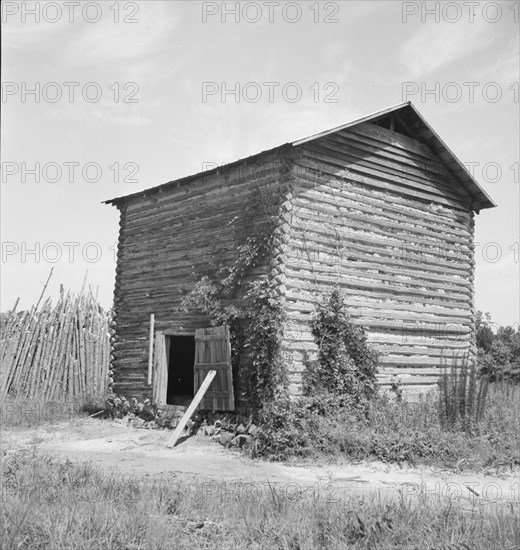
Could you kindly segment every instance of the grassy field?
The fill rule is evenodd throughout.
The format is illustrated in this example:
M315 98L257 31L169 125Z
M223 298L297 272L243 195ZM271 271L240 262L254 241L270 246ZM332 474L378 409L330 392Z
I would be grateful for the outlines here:
M362 549L385 548L458 548L509 549L520 548L520 502L464 508L454 502L427 496L411 501L404 496L396 501L386 501L380 498L333 498L311 493L288 494L273 486L264 491L209 491L203 480L174 477L153 480L105 473L89 465L58 461L26 451L6 453L3 459L3 481L2 534L3 548L103 549L220 548L279 548L283 549L348 548Z
M134 549L187 548L305 549L323 548L520 549L520 503L518 482L514 481L510 501L472 503L434 494L412 495L405 490L396 500L371 494L364 497L350 497L344 493L335 498L307 490L291 493L276 485L248 490L221 484L222 490L214 490L216 482L174 474L158 478L105 472L88 464L57 460L28 450L4 451L2 459L2 548L51 548ZM436 398L427 398L417 404L376 399L365 416L344 411L332 416L305 416L306 425L299 425L303 419L290 418L291 431L272 434L271 458L278 456L276 444L290 456L298 456L314 462L377 459L397 463L426 463L476 471L518 470L520 462L520 387L508 386L490 388L485 415L473 430L447 429L441 425ZM79 422L97 408L83 403L36 403L15 399L2 404L2 426L21 427L44 425L59 421Z

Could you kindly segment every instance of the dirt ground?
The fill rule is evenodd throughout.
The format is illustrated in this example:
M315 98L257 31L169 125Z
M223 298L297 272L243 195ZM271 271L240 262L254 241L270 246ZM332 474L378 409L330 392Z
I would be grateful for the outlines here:
M520 471L507 475L486 475L482 473L452 472L430 467L402 467L375 462L350 463L327 465L310 463L284 464L253 460L236 450L226 449L210 437L196 436L185 439L172 449L166 446L171 431L141 429L106 420L86 419L31 428L3 428L1 436L3 454L24 448L35 448L41 453L63 459L68 458L74 461L89 462L107 471L111 470L134 476L159 477L182 474L210 482L212 491L225 490L247 484L253 484L257 490L269 489L269 484L282 488L289 494L297 490L318 492L321 497L331 500L338 496L379 495L394 498L406 497L410 499L431 498L441 501L451 499L463 505L503 503L513 503L520 508Z

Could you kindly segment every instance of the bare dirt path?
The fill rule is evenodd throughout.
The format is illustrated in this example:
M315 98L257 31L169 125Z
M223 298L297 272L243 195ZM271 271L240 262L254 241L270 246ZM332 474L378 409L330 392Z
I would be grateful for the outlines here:
M34 448L42 453L59 458L91 463L106 471L110 470L133 476L160 477L178 473L208 481L212 491L226 491L253 484L257 490L269 490L268 484L273 484L291 494L299 490L311 490L328 500L340 495L378 495L399 499L401 494L411 499L430 498L441 500L453 499L464 505L479 504L512 503L520 509L520 471L504 476L453 472L427 467L402 467L375 462L349 463L329 465L307 463L283 464L250 459L238 451L226 449L210 438L199 436L188 438L172 449L165 447L171 431L140 429L108 421L89 419L71 423L67 422L35 428L12 428L2 429L2 452L12 452L16 449Z

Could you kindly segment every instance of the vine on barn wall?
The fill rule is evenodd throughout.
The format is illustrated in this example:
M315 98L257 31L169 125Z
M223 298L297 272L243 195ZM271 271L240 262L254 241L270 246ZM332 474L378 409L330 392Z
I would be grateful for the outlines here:
M226 325L230 328L231 358L234 378L239 396L245 396L249 402L253 412L261 409L264 404L274 399L281 393L286 392L287 383L284 364L281 358L281 346L285 313L269 279L266 275L260 280L246 281L247 276L268 257L272 246L272 235L248 236L237 248L235 260L231 265L214 265L209 274L202 275L198 274L198 280L192 290L182 301L181 306L184 311L197 310L208 315L213 326Z

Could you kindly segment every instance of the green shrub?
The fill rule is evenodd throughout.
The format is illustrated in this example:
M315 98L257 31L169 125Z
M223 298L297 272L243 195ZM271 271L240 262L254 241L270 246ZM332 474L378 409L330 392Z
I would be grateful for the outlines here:
M340 290L334 289L326 303L319 306L312 328L312 333L318 346L317 360L312 361L305 357L305 369L303 379L303 391L307 395L323 394L333 396L341 404L348 400L358 404L374 397L377 392L376 372L378 365L378 354L368 345L364 328L351 323Z
M299 407L298 403L287 397L281 397L264 405L258 413L257 421L260 429L256 437L255 444L252 448L252 456L260 456L274 460L284 460L292 456L308 456L310 452L309 434L305 417L305 411Z

